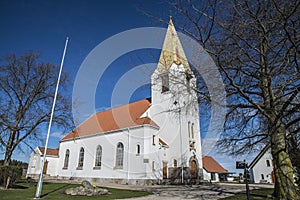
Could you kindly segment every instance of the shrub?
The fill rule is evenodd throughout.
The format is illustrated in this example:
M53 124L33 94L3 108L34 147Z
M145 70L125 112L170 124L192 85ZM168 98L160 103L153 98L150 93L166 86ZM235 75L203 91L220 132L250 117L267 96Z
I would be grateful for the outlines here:
M1 185L5 187L7 182L8 177L10 177L9 187L10 187L14 184L16 180L21 178L22 174L22 167L20 166L0 166L0 185Z

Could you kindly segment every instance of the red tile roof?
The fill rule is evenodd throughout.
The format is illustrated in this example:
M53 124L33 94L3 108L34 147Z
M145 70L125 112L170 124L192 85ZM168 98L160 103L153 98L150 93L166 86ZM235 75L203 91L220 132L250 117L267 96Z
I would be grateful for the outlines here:
M149 99L142 100L125 105L108 110L94 114L71 132L61 139L61 141L95 134L107 132L120 129L125 128L147 124L158 127L156 123L147 117L140 118L141 115L149 108L151 104Z
M228 171L221 166L218 162L211 157L209 156L203 156L202 158L203 164L203 168L208 172L226 173L228 173Z
M60 149L55 149L47 148L47 150L46 155L57 156L58 156L59 150ZM43 147L38 147L40 151L42 154L43 156L44 154L45 148Z

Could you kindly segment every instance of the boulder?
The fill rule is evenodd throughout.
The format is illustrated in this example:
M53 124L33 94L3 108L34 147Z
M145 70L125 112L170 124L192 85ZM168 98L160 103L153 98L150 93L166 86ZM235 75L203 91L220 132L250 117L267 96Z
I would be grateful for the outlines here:
M76 187L77 188L69 188L65 190L65 192L67 195L71 195L76 196L74 195L81 196L98 196L102 195L111 194L107 189L97 188L93 188L93 187L90 183L91 187L90 189L88 185Z

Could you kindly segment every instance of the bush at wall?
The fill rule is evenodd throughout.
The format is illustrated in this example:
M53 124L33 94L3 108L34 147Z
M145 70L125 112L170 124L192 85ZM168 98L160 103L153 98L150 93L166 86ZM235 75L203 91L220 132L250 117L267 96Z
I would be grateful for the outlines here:
M0 185L6 187L8 177L10 177L10 179L8 187L11 187L14 183L17 180L21 178L22 174L22 167L20 166L0 166Z

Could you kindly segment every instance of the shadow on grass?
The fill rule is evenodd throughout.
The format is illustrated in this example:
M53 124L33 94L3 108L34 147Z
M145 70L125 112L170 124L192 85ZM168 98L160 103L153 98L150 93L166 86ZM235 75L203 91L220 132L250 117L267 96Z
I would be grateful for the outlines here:
M13 189L28 189L29 187L16 184L17 185L13 185L12 188Z
M54 189L53 190L41 195L40 197L42 198L50 194L62 189L67 187L72 184L67 184L65 185L64 185Z

